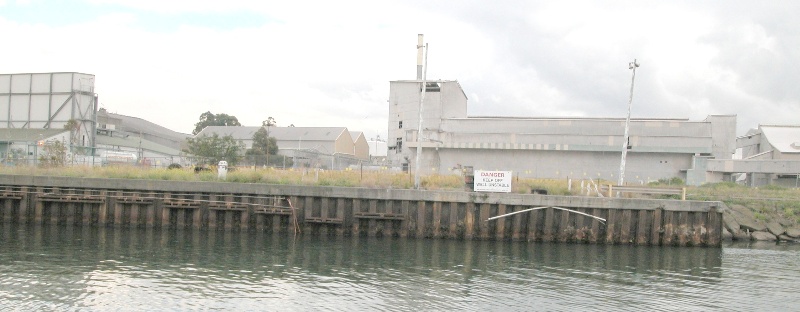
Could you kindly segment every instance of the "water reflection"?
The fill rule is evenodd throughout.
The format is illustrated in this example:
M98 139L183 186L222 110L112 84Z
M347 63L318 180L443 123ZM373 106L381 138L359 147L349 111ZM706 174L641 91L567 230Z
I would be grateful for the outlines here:
M287 236L248 232L72 227L67 226L21 227L3 224L0 249L0 306L61 309L84 308L105 310L124 306L135 309L211 309L278 310L323 307L333 310L397 310L401 309L446 310L592 310L662 310L730 307L738 310L737 302L751 302L736 284L768 279L776 287L798 287L798 270L787 274L786 269L796 268L798 249L768 250L729 247L725 249L552 244L513 242L430 240L387 238ZM770 259L770 265L760 273L748 268L752 259ZM784 300L765 304L777 308L788 303Z

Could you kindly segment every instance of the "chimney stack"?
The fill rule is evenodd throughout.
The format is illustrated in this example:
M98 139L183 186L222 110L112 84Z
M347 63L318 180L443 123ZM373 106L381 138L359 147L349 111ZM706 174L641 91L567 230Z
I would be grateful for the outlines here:
M417 75L416 79L421 80L422 78L423 64L423 34L418 34L417 56Z

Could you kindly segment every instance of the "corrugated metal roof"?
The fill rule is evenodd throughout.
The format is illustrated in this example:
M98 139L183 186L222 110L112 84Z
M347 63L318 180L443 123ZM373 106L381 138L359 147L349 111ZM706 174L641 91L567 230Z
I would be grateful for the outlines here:
M343 133L349 133L346 127L269 127L269 136L275 138L279 141L288 140L296 140L301 139L304 141L336 141ZM217 134L220 136L225 136L229 135L236 140L251 140L254 134L262 127L256 126L251 127L245 126L208 126L201 131L197 136Z
M343 127L270 127L270 136L274 137L278 140L296 140L301 138L305 141L335 141L343 134L347 132L347 128Z
M132 148L138 148L166 155L174 155L172 156L180 155L180 151L145 139L140 139L139 137L129 136L124 138L122 137L113 137L102 135L96 135L96 145L101 145L120 146Z
M251 140L253 136L261 127L257 126L249 126L251 127L243 126L207 126L196 135L196 137L200 137L204 135L211 136L215 133L222 137L230 135L232 137L236 140Z
M358 131L349 131L350 134L353 141L355 142L363 133L364 132Z
M47 138L55 136L62 133L68 132L68 130L62 129L44 129L26 128L22 129L18 128L0 128L0 141L8 142L9 141L13 141L30 142L37 141L42 138Z
M800 153L800 126L762 126L758 127L772 146L782 153Z

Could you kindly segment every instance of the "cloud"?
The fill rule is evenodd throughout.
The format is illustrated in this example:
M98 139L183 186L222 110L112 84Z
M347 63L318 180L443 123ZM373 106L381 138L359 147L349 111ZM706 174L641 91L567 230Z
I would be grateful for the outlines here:
M26 5L6 1L0 16L0 27L10 48L0 50L3 59L12 60L3 71L14 72L76 71L95 74L101 105L113 112L144 118L180 132L190 132L201 113L209 111L237 116L244 125L258 125L270 115L284 125L346 126L351 130L386 133L388 81L414 79L416 71L416 34L423 33L428 44L428 79L458 80L469 97L469 115L623 117L626 113L632 73L626 65L636 58L641 64L635 75L633 117L684 118L700 120L711 114L738 114L740 134L760 123L796 123L800 107L800 90L793 85L800 77L800 67L794 65L800 54L800 40L794 15L800 4L772 1L756 3L741 1L714 3L637 1L617 3L503 1L489 4L482 1L441 2L417 1L382 3L369 1L317 2L189 1L151 1L93 0L75 5L73 19L55 20L37 16L37 2Z

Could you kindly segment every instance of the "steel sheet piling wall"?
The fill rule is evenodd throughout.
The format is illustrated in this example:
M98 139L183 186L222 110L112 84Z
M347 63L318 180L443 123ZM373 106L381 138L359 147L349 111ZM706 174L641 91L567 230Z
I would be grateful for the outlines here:
M717 202L624 199L481 193L267 185L207 182L184 182L107 179L80 179L57 177L0 176L0 223L88 225L100 227L132 227L195 228L224 231L252 231L292 234L297 232L315 235L350 236L390 236L424 238L503 240L576 243L695 246L720 246L724 204ZM534 208L543 208L488 221L488 218ZM563 208L604 218L606 222L558 208Z

